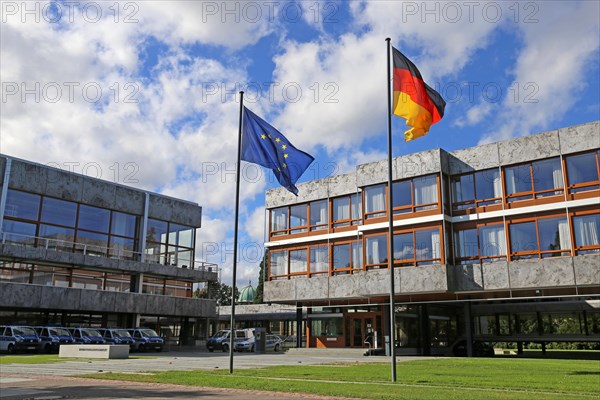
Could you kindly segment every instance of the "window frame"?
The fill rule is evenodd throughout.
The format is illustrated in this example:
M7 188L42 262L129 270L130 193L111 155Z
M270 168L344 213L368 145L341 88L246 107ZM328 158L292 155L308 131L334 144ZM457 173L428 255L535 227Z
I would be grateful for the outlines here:
M409 182L410 186L410 190L411 204L408 205L394 206L393 199L391 203L394 216L423 212L440 209L441 199L440 177L438 172L434 174L429 174L406 179L393 181L392 185L398 185ZM436 195L437 199L436 202L430 203L416 204L415 197L415 180L427 178L430 178L435 177ZM389 195L389 191L386 191L386 195ZM396 193L395 187L393 192Z
M338 196L331 199L331 215L330 217L332 229L347 228L355 226L362 225L363 221L363 206L362 191L360 192L343 196ZM334 214L336 205L335 204L336 201L342 200L343 199L348 199L349 214L349 218L345 219L334 219ZM353 218L353 208L356 204L358 208L357 218Z
M507 250L509 261L516 261L530 259L541 259L549 257L553 257L552 253L559 257L564 256L573 256L574 243L573 234L570 220L569 222L570 215L566 214L555 214L539 216L533 216L521 217L509 220L507 220L506 232L508 233ZM545 220L554 219L556 218L564 218L568 226L569 238L569 243L570 247L568 249L548 250L541 250L539 220ZM511 227L515 225L532 222L535 224L537 250L527 250L517 252L513 251L513 247ZM570 253L568 254L561 254L563 253Z
M588 151L579 153L570 154L563 156L563 161L564 163L563 168L565 172L565 186L568 194L572 196L578 194L582 192L586 192L600 189L600 150L596 150L591 152ZM595 161L597 180L593 181L589 181L571 184L569 177L569 164L568 166L569 159L580 156L591 154L595 156Z
M501 261L506 261L508 258L508 241L506 224L501 220L493 220L480 223L472 222L473 223L461 224L458 228L453 226L453 234L452 238L453 244L452 248L454 263L458 265L465 265L480 264ZM489 255L483 255L481 235L481 230L487 227L502 227L504 239L505 253L503 254L491 256ZM457 233L465 230L475 230L477 242L477 255L458 257L457 246L459 242L457 239Z
M410 259L397 259L392 254L394 267L418 267L428 265L442 265L445 261L443 253L443 231L441 226L428 226L414 229L407 229L394 231L394 238L398 235L404 235L409 234L412 236L413 252L413 257ZM439 258L429 258L419 259L418 257L417 232L429 231L432 230L437 230L438 234L438 246ZM397 251L396 246L394 246L394 251Z
M450 176L450 184L451 206L453 212L463 212L474 208L479 209L492 206L501 206L503 200L504 188L502 184L502 173L497 167L495 168L491 168L460 174ZM501 192L499 197L485 198L479 199L477 191L478 183L478 175L483 175L491 171L497 171L500 182L500 190ZM460 201L460 202L455 201L455 193L454 186L456 178L461 178L467 176L472 176L472 180L473 200Z
M502 179L505 202L510 205L517 202L524 201L533 201L555 196L564 196L565 190L565 170L563 165L560 161L560 156L545 158L522 163L507 165L502 167ZM550 160L557 160L561 170L562 187L548 189L536 190L535 183L536 179L535 172L535 165ZM519 192L509 193L507 189L508 184L507 179L507 170L514 168L518 168L527 166L529 171L529 190Z

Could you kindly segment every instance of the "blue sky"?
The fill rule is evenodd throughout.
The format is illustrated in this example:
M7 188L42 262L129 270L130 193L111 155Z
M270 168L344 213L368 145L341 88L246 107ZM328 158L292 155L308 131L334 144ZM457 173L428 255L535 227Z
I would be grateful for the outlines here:
M198 231L197 258L220 264L224 283L231 283L234 176L240 89L248 91L246 105L285 134L297 147L313 155L316 160L299 182L354 170L357 164L379 160L386 156L386 36L418 66L426 82L438 89L448 102L445 118L422 139L403 143L404 119L394 118L394 156L440 147L453 150L600 119L599 45L600 3L593 1L494 2L274 1L213 2L173 1L79 2L77 7L64 2L3 2L2 7L1 48L2 113L0 119L0 149L2 153L194 201L203 206L204 227ZM243 164L239 283L256 282L264 229L264 192L278 184L268 172Z

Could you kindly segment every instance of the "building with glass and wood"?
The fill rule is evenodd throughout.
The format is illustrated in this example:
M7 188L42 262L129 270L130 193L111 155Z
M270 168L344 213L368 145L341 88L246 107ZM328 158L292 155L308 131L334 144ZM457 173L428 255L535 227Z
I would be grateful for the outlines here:
M457 343L466 341L469 353L473 352L470 344L476 341L525 343L572 342L599 342L600 331L600 122L585 124L450 152L437 149L397 157L393 161L393 222L395 298L395 348L397 353L444 354ZM358 165L355 172L300 184L298 198L281 187L267 192L266 201L269 229L268 243L268 275L264 287L264 301L306 308L307 347L382 347L389 334L389 281L388 258L387 161Z
M218 280L217 267L195 261L196 230L201 226L201 207L194 203L169 197L27 161L0 155L0 324L15 323L30 325L56 324L66 326L107 327L150 327L175 343L190 345L207 337L210 321L216 317L215 300L193 298L193 284Z

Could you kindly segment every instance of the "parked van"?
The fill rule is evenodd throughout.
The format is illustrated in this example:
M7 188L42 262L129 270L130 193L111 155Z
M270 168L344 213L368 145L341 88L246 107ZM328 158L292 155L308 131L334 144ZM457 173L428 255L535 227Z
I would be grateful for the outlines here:
M40 340L34 329L27 326L14 326L4 325L0 327L0 350L9 353L13 353L23 351L37 351L40 341Z
M71 344L75 343L75 340L67 329L63 327L34 327L34 329L38 335L40 339L40 343L38 349L47 353L58 352L61 344Z
M133 350L139 351L143 351L153 349L158 352L162 351L164 344L164 340L152 329L148 328L144 328L137 327L128 330L130 334L133 338L135 342L134 345Z
M80 327L76 328L68 328L69 331L74 339L76 343L91 344L104 344L105 340L104 339L97 329L91 328L83 328Z
M213 352L215 350L221 350L224 352L228 352L230 343L230 330L222 330L217 332L212 336L208 340L206 345L209 352ZM253 337L254 333L253 329L240 329L236 331L236 336L234 342L244 340ZM234 351L235 349L235 342L234 344Z
M102 328L98 330L106 342L107 343L117 344L128 345L133 349L135 342L128 330L120 328Z

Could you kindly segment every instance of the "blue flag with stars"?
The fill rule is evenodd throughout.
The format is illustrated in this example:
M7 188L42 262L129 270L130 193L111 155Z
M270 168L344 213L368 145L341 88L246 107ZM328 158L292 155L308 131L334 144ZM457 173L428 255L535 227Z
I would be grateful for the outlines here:
M298 191L295 184L314 159L312 156L296 148L276 129L245 107L244 108L241 159L271 169L281 185L291 192L297 195Z

